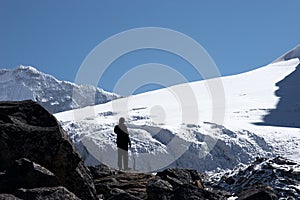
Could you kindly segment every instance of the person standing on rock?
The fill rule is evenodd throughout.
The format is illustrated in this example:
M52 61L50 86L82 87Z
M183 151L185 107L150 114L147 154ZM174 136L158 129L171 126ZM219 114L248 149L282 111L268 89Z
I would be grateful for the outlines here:
M126 125L124 124L125 122L125 120L122 116L119 120L119 124L114 127L114 131L117 135L117 139L118 155L118 164L119 170L125 169L123 170L128 170L130 169L128 166L128 144L131 148L131 143ZM122 168L122 167L122 162L123 160L124 168Z

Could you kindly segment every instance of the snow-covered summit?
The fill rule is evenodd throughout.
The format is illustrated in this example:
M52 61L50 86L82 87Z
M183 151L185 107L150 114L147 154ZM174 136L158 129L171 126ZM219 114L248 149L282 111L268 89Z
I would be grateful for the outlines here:
M287 52L278 58L274 61L272 62L274 63L282 61L290 60L291 59L298 58L300 61L300 44L291 50Z
M36 68L29 66L22 66L22 65L14 69L0 69L0 101L13 100L20 100L31 99L38 102L50 111L50 112L55 113L72 109L84 107L86 106L104 103L120 97L119 95L107 92L102 89L88 85L79 85L66 81L57 80L54 76L40 72Z

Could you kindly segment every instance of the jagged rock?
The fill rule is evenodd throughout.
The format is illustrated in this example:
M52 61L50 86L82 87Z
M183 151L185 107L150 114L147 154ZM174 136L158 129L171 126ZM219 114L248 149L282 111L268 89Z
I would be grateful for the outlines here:
M208 200L206 199L213 200L225 200L228 198L222 195L224 194L218 194L218 192L216 191L210 191L201 189L193 185L189 184L185 184L181 186L176 188L173 193L173 198L172 196L171 200Z
M179 187L185 184L195 184L195 181L199 181L201 184L203 190L202 176L197 170L185 169L175 168L171 168L157 173L157 176L169 182L174 188Z
M195 170L175 168L176 169L167 169L161 172L158 172L155 179L152 179L148 182L147 189L148 198L151 200L161 199L166 200L205 200L203 199L219 200L226 199L226 195L228 195L223 192L215 191L214 190L210 191L204 189L202 181L202 176L199 172Z
M210 191L202 189L192 184L183 184L174 188L169 182L158 177L154 178L156 179L151 179L148 184L147 187L148 200L155 200L159 199L164 200L208 200L206 199L213 200L223 200L227 199L226 195L229 195L223 192L215 191Z
M54 174L48 170L41 166L28 160L28 159L23 158L18 160L15 163L1 175L0 176L0 193L13 193L16 189L21 188L29 188L44 187L48 187L59 186L58 181Z
M149 180L148 184L147 185L147 191L148 199L151 200L161 199L162 200L170 200L173 194L173 186L167 181L160 179L162 178L157 177L156 178Z
M258 186L251 188L238 194L238 199L236 200L261 200L259 199L268 200L275 200L279 199L276 193L273 188L272 188L268 186Z
M114 189L119 189L131 195L140 199L146 199L147 195L146 190L146 186L149 180L154 177L154 176L150 174L136 173L126 173L119 171L110 169L102 165L101 164L100 169L106 169L107 171L104 170L104 172L99 174L94 172L100 172L99 168L97 171L94 167L94 169L93 174L95 178L95 183L97 194L103 194L105 198L109 198L113 196L119 196L114 193Z
M20 198L24 200L50 200L54 199L61 200L59 199L70 200L80 200L77 196L63 187L43 187L45 188L26 189L21 189L17 190L15 195Z
M0 118L0 171L4 171L12 165L14 161L23 158L27 158L36 163L37 163L46 168L55 174L60 184L83 199L96 199L96 193L90 172L84 165L80 157L66 134L58 123L54 116L52 115L41 106L33 101L22 101L20 102L0 102L0 113L3 115Z
M90 166L88 167L93 177L93 179L97 179L102 178L104 177L113 175L119 173L117 170L112 169L107 166L103 164L101 164L97 166Z
M142 199L132 195L128 193L123 190L116 188L115 188L110 191L111 192L109 198L108 196L107 200L142 200Z
M0 200L20 200L22 199L18 198L15 196L11 194L0 194Z

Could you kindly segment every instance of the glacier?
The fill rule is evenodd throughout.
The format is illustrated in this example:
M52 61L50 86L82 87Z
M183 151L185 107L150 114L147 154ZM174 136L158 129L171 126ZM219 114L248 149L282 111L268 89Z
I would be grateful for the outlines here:
M202 171L220 171L233 168L253 161L257 157L272 157L281 155L300 162L300 131L297 125L300 118L300 111L297 102L285 104L283 109L294 118L273 116L283 98L276 91L281 89L278 83L284 81L292 74L296 72L300 63L298 58L279 60L261 68L241 74L218 78L222 83L224 98L223 102L217 101L213 104L211 91L208 85L215 79L187 83L111 101L107 103L54 114L75 143L84 146L86 164L95 165L100 162L115 168L117 167L116 136L113 132L113 127L117 124L119 116L125 117L132 142L132 147L130 151L130 164L134 171L153 172L169 167L179 167L196 169ZM191 89L194 95L192 99L176 95L185 93L176 93L176 91L184 91L186 87ZM295 90L290 90L286 95L298 98L297 88L300 82L293 81ZM213 113L220 113L223 117L222 123L217 123L213 118ZM193 119L194 115L184 117L183 112L188 113L197 112L197 118ZM268 117L274 120L268 124ZM196 102L196 107L191 106ZM182 97L185 102L180 101Z

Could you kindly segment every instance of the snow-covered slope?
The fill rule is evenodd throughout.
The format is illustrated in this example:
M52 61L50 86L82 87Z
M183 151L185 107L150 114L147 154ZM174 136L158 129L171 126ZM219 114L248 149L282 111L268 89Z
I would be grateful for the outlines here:
M270 186L275 189L278 195L280 200L289 199L299 199L300 195L300 167L299 163L280 157L276 157L270 159L258 158L253 162L246 166L238 167L231 171L226 172L222 172L219 174L211 174L205 184L211 186L216 189L228 191L232 194L236 194L247 189L252 186L266 185Z
M54 113L69 110L75 108L79 108L90 105L104 103L120 97L118 95L104 91L102 89L87 85L78 85L65 81L60 81L50 75L41 72L30 66L21 66L12 70L4 69L0 69L0 101L13 100L20 100L31 99L37 101L51 112Z
M115 140L116 136L112 131L120 116L125 116L132 141L132 148L130 152L131 168L142 171L153 171L172 166L192 168L204 171L232 168L240 163L247 163L258 156L270 157L277 155L282 155L300 161L300 131L297 127L300 121L300 111L298 102L300 81L289 80L291 76L300 70L297 66L300 62L297 58L287 61L277 62L246 73L221 78L224 90L225 98L223 102L211 100L214 96L210 87L214 80L202 81L189 83L116 100L105 104L55 114L75 142L82 142L87 148L91 155L100 161L111 166L116 167L117 160ZM224 114L224 124L216 124L213 118L213 113ZM194 95L191 99L184 96L186 88L192 89ZM287 113L283 118L277 116L277 108ZM282 87L279 83L283 83L292 84L290 88ZM283 90L279 95L276 91ZM225 111L222 107L225 101ZM200 115L195 116L194 111ZM294 117L289 119L289 114Z

